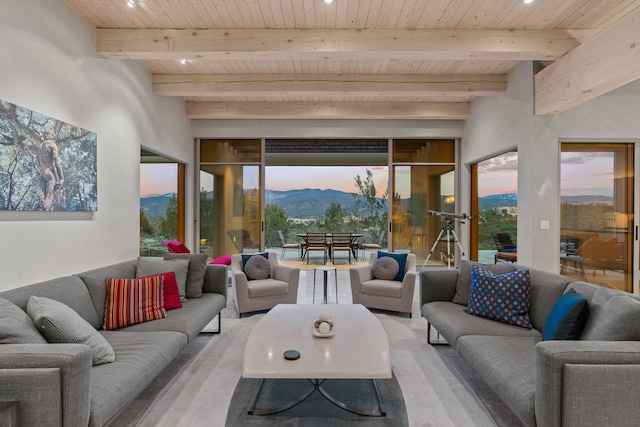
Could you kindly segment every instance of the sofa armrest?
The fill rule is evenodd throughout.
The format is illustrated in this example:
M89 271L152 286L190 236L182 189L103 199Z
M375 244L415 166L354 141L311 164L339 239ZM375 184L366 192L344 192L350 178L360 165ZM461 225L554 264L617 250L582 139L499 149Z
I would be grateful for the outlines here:
M426 303L436 301L445 301L449 302L453 300L456 289L456 284L458 277L458 269L428 269L420 272L420 307Z
M291 285L295 283L296 288L299 281L300 272L299 268L286 265L282 264L278 264L273 266L273 278L276 280L285 281Z
M0 396L2 400L12 400L12 396L23 398L26 396L13 396L7 394L20 394L20 387L32 381L42 381L44 391L45 385L54 386L59 384L57 397L32 391L27 401L19 406L29 408L28 414L18 414L19 422L29 425L28 420L51 420L60 415L60 406L46 404L47 398L52 402L61 402L61 425L85 427L89 424L90 404L90 388L92 361L91 351L88 346L80 344L0 344L0 377L2 381Z
M402 291L403 295L410 295L411 299L413 300L415 285L416 273L415 271L411 271L406 273L403 279L402 286Z
M216 264L208 264L206 268L204 282L202 291L208 293L218 293L224 295L227 299L227 266Z
M635 424L640 417L640 408L636 403L637 397L628 391L635 389L640 381L640 342L616 341L546 341L538 343L536 347L536 385L535 408L537 426L619 425Z

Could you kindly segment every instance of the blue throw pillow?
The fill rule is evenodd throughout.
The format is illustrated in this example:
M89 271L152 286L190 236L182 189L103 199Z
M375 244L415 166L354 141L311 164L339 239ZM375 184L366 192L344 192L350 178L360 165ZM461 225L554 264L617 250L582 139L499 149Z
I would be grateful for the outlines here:
M393 280L398 281L402 281L404 277L405 271L406 266L407 254L399 254L386 252L382 251L378 251L378 256L377 254L378 259L385 256L391 257L397 261L399 267L398 272Z
M269 257L268 252L264 252L262 253L255 253L241 254L243 271L246 264L246 263L252 256L256 256L256 255L265 257L268 261Z
M530 298L530 270L518 270L500 275L495 274L480 265L473 264L471 274L471 296L466 311L470 314L513 325L531 329L531 324L529 316Z
M587 321L589 310L587 300L580 294L573 289L570 289L558 300L550 312L543 327L542 336L543 340L569 340L578 339Z

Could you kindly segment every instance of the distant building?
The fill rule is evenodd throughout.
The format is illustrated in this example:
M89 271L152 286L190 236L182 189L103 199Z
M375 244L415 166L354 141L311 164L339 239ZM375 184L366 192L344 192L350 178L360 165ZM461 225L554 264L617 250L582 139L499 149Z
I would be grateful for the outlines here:
M515 206L497 206L496 208L495 206L495 211L499 213L505 213L511 216L516 217L517 215L517 207Z

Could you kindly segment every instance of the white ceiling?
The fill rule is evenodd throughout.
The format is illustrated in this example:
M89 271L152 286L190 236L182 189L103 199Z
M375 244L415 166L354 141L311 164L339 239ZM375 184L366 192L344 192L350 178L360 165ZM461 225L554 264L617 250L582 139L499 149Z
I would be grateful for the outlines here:
M629 26L628 20L640 14L640 0L536 0L530 5L520 0L336 0L328 5L322 0L140 0L135 7L127 7L127 0L67 0L67 4L97 29L97 51L114 60L137 60L153 74L153 91L160 95L181 97L186 101L187 115L192 118L347 118L465 119L469 113L469 101L478 96L500 96L506 89L506 73L521 61L532 60L550 64L582 45L584 57L599 55L596 39L607 41L640 37L636 28L619 36L605 34ZM568 102L551 100L543 113L554 112L583 101L577 94ZM575 67L548 75L550 83L573 77ZM618 79L620 86L634 77L625 76ZM551 91L547 88L540 96L548 96ZM601 83L604 91L613 89Z

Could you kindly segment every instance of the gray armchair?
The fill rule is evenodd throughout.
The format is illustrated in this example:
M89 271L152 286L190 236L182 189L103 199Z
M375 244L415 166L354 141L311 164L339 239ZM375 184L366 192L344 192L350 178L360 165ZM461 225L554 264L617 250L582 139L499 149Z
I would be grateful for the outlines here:
M279 263L275 252L268 252L268 260L271 265L270 273L268 278L255 280L249 280L243 268L243 260L240 254L232 255L231 267L232 271L232 290L236 308L240 317L243 313L270 309L280 303L296 304L298 289L300 269Z
M403 281L375 279L373 272L374 265L378 259L377 252L371 254L368 265L353 267L349 269L353 301L354 304L361 304L367 307L399 312L407 313L411 316L413 305L416 271L416 255L407 253L407 257L403 279Z

